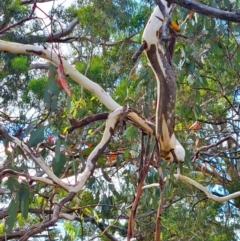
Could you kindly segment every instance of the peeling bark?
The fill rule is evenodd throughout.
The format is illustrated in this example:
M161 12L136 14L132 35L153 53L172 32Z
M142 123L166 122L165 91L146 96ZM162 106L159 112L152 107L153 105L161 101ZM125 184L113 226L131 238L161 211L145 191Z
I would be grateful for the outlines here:
M169 54L164 49L162 45L159 40L162 35L162 28L165 21L163 15L158 6L157 6L151 16L144 30L142 41L146 45L145 51L147 56L155 75L157 82L157 98L156 121L156 137L158 141L161 154L161 157L167 161L184 161L185 151L184 149L175 137L174 132L174 111L176 96L176 86L174 73L169 63L170 62L167 57ZM170 16L173 6L168 4L165 0L162 0L163 6ZM177 160L172 152L173 150L176 154Z

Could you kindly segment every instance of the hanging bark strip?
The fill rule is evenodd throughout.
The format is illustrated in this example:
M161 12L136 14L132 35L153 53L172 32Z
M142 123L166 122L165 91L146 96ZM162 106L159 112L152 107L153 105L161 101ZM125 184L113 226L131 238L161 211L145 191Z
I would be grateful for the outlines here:
M157 98L156 121L156 137L158 141L161 157L167 161L184 161L185 154L185 150L177 140L174 133L174 111L176 96L176 85L174 73L166 57L167 55L162 45L159 41L161 38L162 28L165 20L163 15L158 6L154 10L144 30L142 41L146 45L145 51L148 59L154 72L157 82ZM174 5L169 5L165 0L162 0L162 4L168 14L170 16ZM172 154L173 150L176 155Z
M159 181L160 195L159 203L156 216L156 222L155 235L155 239L156 241L160 241L161 239L161 216L163 211L164 199L164 190L165 188L164 177L161 165L161 161L159 148L157 148L156 155L158 162Z
M139 170L139 174L138 183L134 199L129 217L128 228L127 237L127 241L130 241L133 236L134 238L134 220L135 216L141 196L143 191L142 186L143 188L144 181L148 172L149 167L153 160L155 151L155 145L154 147L150 157L150 159L148 155L149 151L149 145L150 137L149 135L148 140L146 144L146 148L144 148L144 140L142 135L141 159Z

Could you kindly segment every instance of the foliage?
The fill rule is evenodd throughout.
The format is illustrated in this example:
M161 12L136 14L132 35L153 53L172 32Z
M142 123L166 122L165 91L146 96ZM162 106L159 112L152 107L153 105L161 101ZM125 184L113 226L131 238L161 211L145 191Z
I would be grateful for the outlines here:
M204 193L190 185L174 179L175 167L180 167L182 173L207 187L209 191L217 196L222 196L239 191L239 143L240 45L240 29L239 24L194 13L193 19L189 19L189 10L177 6L171 18L182 25L175 45L172 63L175 72L177 85L177 102L175 108L175 133L187 152L184 164L162 163L163 175L170 178L166 183L164 193L165 200L161 220L161 240L239 240L239 219L240 197L224 203L217 203L208 199ZM57 66L41 61L38 55L12 54L1 50L0 55L0 122L10 135L27 144L31 151L29 155L0 132L0 163L2 183L0 193L0 200L2 204L0 230L0 240L4 240L6 234L9 239L19 240L23 234L49 220L54 216L53 211L69 193L58 182L47 183L41 180L51 180L47 170L74 187L80 173L86 168L86 161L102 138L106 119L91 121L79 128L74 126L78 121L95 114L101 114L108 111L97 97L73 81L65 69L65 78L72 93L70 97L57 84ZM65 58L81 73L98 84L122 106L133 108L143 118L155 123L156 99L156 80L145 56L141 55L136 64L130 59L139 47L144 27L153 9L153 1L121 0L93 1L78 1L67 7L54 4L49 14L42 3L36 4L46 15L47 19L35 18L17 25L0 33L1 40L12 41L43 46L58 54L60 62ZM95 171L81 191L61 207L61 213L55 223L31 235L32 239L46 240L124 240L127 235L128 221L138 182L142 150L148 145L150 151L154 149L155 139L143 134L138 127L128 122L119 124L106 148L99 156L95 165ZM136 213L134 227L136 240L155 240L156 211L158 207L161 192L158 186L143 190ZM28 16L33 6L19 1L1 0L0 9L3 16L0 20L0 31ZM217 1L205 0L203 4L230 11L239 8L239 2ZM156 156L149 168L144 185L159 183ZM54 34L61 32L76 18L79 22L68 35L53 39ZM46 164L46 169L40 168L34 161L36 157ZM197 128L191 127L193 123L199 124Z

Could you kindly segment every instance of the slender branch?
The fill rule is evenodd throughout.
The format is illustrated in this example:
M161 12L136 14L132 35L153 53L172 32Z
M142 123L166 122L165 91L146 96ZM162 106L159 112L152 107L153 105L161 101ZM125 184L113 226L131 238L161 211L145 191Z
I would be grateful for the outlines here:
M136 192L132 206L131 211L129 218L128 228L127 237L127 241L131 241L130 240L134 235L133 224L135 216L142 192L143 183L146 177L149 167L150 164L153 160L155 149L155 145L154 148L151 154L151 157L149 158L147 153L145 152L141 154L145 156L145 158L143 158L143 162L142 169L140 169L139 174L138 183ZM143 146L142 147L143 149Z
M11 169L6 169L1 172L0 173L0 183L3 178L4 177L11 174L18 176L26 177L26 179L28 179L32 181L36 181L44 183L50 185L55 185L57 184L53 182L53 181L43 177L39 177L28 175L30 174L18 172ZM1 194L1 190L0 192Z
M54 174L46 164L40 154L38 153L33 152L23 141L21 141L17 138L8 134L8 133L1 123L0 124L0 136L2 136L8 140L14 143L22 149L31 159L35 161L37 165L39 165L46 174L51 178L53 182L57 184L66 190L70 191L69 190L70 187L66 184Z
M136 41L132 40L132 37L136 36L138 33L135 33L123 39L116 41L103 41L99 42L99 45L108 46L114 46L124 43L136 43Z
M32 16L35 11L36 7L36 3L34 3L34 6L33 4L32 9L30 15L28 17L24 18L19 21L15 23L0 30L0 34L2 34L7 31L14 27L23 23L30 20L38 18L39 17L32 17Z
M9 194L13 193L8 189L1 188L0 191L0 195Z
M136 62L139 57L142 53L147 47L147 45L145 41L144 41L139 48L134 54L132 57L132 61L135 62Z
M178 168L178 173L173 175L176 179L178 179L195 187L205 193L208 198L214 201L219 202L225 202L230 200L236 198L240 197L240 191L224 196L219 197L219 196L213 194L207 190L207 188L202 185L194 180L186 176L180 174L180 172ZM144 189L155 187L159 187L159 183L153 183L149 185L145 185L145 186L141 188ZM166 182L170 177L166 177L164 181Z
M79 121L74 119L75 118L69 118L70 124L71 122L72 127L69 128L68 131L70 133L74 130L78 128L80 128L89 124L95 121L104 120L106 120L109 114L110 113L101 113L99 114L94 114L86 117L80 120Z
M231 136L228 136L224 138L213 144L207 146L203 146L197 149L196 154L195 152L192 158L191 158L194 162L195 160L198 156L200 152L204 150L208 150L212 148L217 146L226 141L231 140L234 142L237 147L239 147L240 146L236 140Z

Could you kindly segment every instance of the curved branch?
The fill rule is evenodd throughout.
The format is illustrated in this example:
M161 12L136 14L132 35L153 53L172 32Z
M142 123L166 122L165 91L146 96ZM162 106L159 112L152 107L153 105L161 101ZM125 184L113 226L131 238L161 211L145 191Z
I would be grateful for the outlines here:
M78 40L79 40L79 38L73 37L61 38L70 34L73 30L78 24L78 19L76 18L70 22L65 28L61 28L58 32L49 34L50 35L27 35L23 37L25 38L20 41L25 42L32 43L39 42L37 43L43 42L43 43L47 42L51 43L55 42L68 43Z
M219 196L213 194L207 190L207 188L202 185L194 180L186 176L180 174L180 172L178 168L178 173L173 175L175 178L180 180L193 186L205 193L208 198L214 201L219 202L225 202L230 200L236 198L240 197L240 191L224 196L219 197ZM159 187L159 183L153 183L149 185L145 185L142 189L146 189L154 187ZM170 177L166 178L165 179L164 181L168 181L166 180Z
M102 138L100 142L91 153L88 158L86 163L86 167L83 173L79 174L78 177L78 184L74 187L70 188L72 192L79 192L84 186L89 177L93 174L95 167L95 166L97 159L105 149L108 144L110 140L110 139L114 133L115 128L121 116L121 115L126 114L125 109L124 107L120 107L114 111L109 114L107 119L105 129Z
M4 176L11 174L18 176L20 176L25 177L25 178L30 180L44 183L50 185L55 185L57 184L53 182L53 181L43 177L38 177L32 176L26 173L23 173L15 171L11 169L6 169L1 172L0 173L0 182ZM1 191L0 192L0 194L4 194ZM5 190L4 189L0 189L1 190ZM4 192L7 192L7 188L6 191Z
M165 21L164 16L160 10L158 6L156 6L144 30L142 38L142 42L145 43L145 50L146 54L156 78L157 82L157 97L156 120L156 137L158 141L159 147L161 153L161 157L167 161L184 161L185 154L185 150L177 140L174 133L174 111L176 96L176 85L174 73L171 67L169 58L167 59L165 50L159 40L162 36L162 32L163 24ZM161 0L162 6L166 12L170 15L172 10L173 6L168 4L165 0Z
M122 43L137 43L136 41L132 40L132 37L136 36L138 33L135 33L123 39L116 41L111 42L113 41L102 41L98 44L100 45L107 46L114 46L118 45Z
M68 131L69 132L71 133L74 129L79 128L80 128L89 124L95 121L102 120L106 120L109 114L110 113L98 113L100 114L96 114L90 115L80 120L79 121L74 119L75 118L69 118L69 120L71 124L72 127L69 128Z
M240 191L236 192L232 194L230 194L226 196L220 197L216 195L213 194L207 190L207 188L202 185L194 180L186 176L180 174L180 172L178 169L178 173L173 175L175 178L180 180L191 185L196 187L198 189L205 193L208 198L213 200L217 202L225 202L235 198L240 197Z
M214 147L216 147L222 143L229 140L233 140L231 141L237 146L235 147L239 147L240 146L237 141L236 139L231 136L228 136L224 138L213 144L207 146L203 146L197 149L197 151L193 154L191 158L193 162L194 161L195 161L198 156L199 156L200 152L204 150L208 150Z
M188 0L167 0L168 3L175 3L183 7L198 13L214 18L235 22L240 22L240 14L236 12L232 12L220 10L215 8L204 5L196 1Z
M32 45L27 45L11 42L0 40L0 50L1 50L16 54L28 54L37 55L38 57L46 59L57 65L63 64L64 69L65 73L69 75L74 81L82 86L91 92L98 97L101 102L111 111L115 110L121 106L111 98L108 93L103 90L100 85L92 81L85 76L80 73L70 64L64 59L60 59L58 55L54 52L50 51L45 48ZM128 118L132 120L135 124L145 132L150 135L154 135L154 131L144 119L140 117L137 113L133 112L128 112Z

